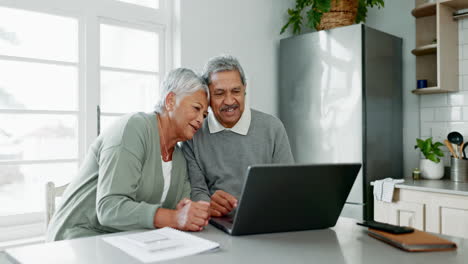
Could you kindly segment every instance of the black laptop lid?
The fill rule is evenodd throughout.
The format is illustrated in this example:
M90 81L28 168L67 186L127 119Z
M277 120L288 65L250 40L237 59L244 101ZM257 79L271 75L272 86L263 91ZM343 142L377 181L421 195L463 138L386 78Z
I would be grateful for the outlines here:
M360 169L361 164L328 164L312 165L255 165L249 167L234 221L232 235L237 235L317 229L331 227L335 225Z

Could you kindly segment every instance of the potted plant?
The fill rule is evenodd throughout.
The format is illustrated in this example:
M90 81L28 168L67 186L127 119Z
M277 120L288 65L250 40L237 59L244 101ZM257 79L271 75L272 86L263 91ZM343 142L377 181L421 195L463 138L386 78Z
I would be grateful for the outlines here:
M420 169L422 177L428 179L441 179L444 175L444 166L439 157L444 157L443 152L438 148L444 145L440 142L432 142L432 137L425 140L420 139L416 139L418 145L415 145L415 149L418 148L420 149L425 158L420 160Z
M379 8L384 7L384 0L296 0L296 5L294 9L288 9L289 20L282 28L280 34L284 33L289 26L293 26L293 34L299 34L303 25L303 19L302 15L305 10L307 17L307 23L308 27L318 30L328 29L340 26L350 25L356 23L365 22L367 14L367 8L376 6Z

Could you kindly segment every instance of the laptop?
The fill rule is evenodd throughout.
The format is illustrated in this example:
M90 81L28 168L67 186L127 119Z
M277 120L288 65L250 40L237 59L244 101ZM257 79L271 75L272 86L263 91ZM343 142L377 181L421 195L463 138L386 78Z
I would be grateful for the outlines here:
M224 217L211 218L209 223L231 235L242 235L294 231L326 228L335 226L339 216L361 167L361 164L302 164L288 165L274 164L249 166L238 205L237 209L229 215Z

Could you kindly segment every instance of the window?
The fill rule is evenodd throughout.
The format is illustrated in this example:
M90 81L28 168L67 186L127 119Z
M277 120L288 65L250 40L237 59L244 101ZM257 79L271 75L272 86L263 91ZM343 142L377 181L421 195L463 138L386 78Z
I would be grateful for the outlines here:
M135 111L151 111L158 96L159 83L158 79L159 63L159 36L157 32L133 28L110 24L101 23L100 28L100 66L101 91L100 95L101 101L101 129L104 130L117 118L124 113Z
M138 5L145 6L151 8L158 9L159 7L159 1L157 0L117 0L119 1L133 4Z
M42 212L44 186L47 181L53 181L60 185L70 180L70 173L75 172L78 164L78 20L71 18L15 9L0 7L1 26L0 45L0 114L0 197L1 202L0 217ZM49 29L42 32L35 29L36 27Z
M160 77L170 65L166 59L171 51L167 44L171 37L170 26L170 1L148 0L100 0L92 1L70 0L65 1L45 0L6 0L0 4L0 197L2 203L0 210L0 245L3 241L43 234L44 186L47 181L53 181L58 185L68 183L78 170L89 146L98 134L97 106L101 108L101 124L102 130L122 114L138 111L151 111L157 99Z

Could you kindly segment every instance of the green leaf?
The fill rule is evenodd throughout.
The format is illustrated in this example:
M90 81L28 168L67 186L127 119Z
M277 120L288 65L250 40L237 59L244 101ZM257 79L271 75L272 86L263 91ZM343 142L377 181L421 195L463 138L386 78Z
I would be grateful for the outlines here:
M422 152L424 148L424 141L420 139L416 139L417 143L417 147L419 147Z
M426 158L436 163L439 163L440 159L434 154L428 154L430 155L426 156Z
M364 22L366 21L367 13L367 4L365 0L359 0L358 5L357 13L355 22L357 23Z
M338 1L336 0L317 0L313 1L310 2L313 2L311 10L315 10L323 13L325 12L329 12L331 9L331 1Z
M432 145L432 137L431 137L427 139L426 142L427 142Z
M307 12L307 16L309 23L308 21L308 25L310 28L314 28L317 29L317 28L320 23L321 19L323 15L323 13L314 11L313 9L312 9Z
M281 29L280 34L283 34L290 24L292 22L288 21Z
M434 149L434 152L437 156L442 157L444 156L443 152L439 149Z
M424 149L423 147L422 151L425 156L429 155L432 149L432 138L428 138L428 140L427 138L425 142L424 140Z

